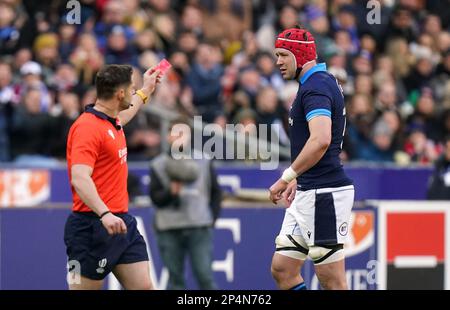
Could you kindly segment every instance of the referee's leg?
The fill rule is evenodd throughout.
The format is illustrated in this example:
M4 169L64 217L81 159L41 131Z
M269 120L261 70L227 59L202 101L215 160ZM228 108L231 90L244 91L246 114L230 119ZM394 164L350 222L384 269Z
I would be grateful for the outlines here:
M69 283L69 290L98 290L102 289L103 285L103 280L93 280L85 277L79 274L73 274L73 272L70 272L70 277L73 278L78 278L79 281L74 281L73 283Z
M126 290L153 290L154 287L150 278L149 269L149 261L142 261L133 263L125 264L117 264L113 270L114 274L121 284Z

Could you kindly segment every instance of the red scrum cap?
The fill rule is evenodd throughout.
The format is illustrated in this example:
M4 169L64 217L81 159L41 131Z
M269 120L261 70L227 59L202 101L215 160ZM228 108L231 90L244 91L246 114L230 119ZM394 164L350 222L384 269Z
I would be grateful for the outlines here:
M305 63L312 61L316 59L316 47L315 43L314 38L310 32L305 29L297 28L289 28L280 33L277 37L275 44L275 48L280 48L285 49L291 52L294 56L296 63L296 68L302 68Z

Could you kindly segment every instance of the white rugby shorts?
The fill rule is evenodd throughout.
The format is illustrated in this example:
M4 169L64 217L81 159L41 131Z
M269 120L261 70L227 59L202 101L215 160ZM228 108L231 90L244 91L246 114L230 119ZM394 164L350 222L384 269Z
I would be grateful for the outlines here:
M281 228L280 235L293 235L300 236L308 247L315 245L327 245L344 244L349 232L349 223L354 200L354 185L332 188L325 188L303 191L297 190L295 198L290 207L286 209L285 216Z

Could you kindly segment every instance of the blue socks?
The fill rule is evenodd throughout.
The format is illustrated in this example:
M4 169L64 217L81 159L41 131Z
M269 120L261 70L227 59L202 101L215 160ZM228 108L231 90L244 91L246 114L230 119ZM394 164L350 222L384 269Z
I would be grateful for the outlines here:
M303 282L300 283L289 289L290 290L307 290L306 284Z

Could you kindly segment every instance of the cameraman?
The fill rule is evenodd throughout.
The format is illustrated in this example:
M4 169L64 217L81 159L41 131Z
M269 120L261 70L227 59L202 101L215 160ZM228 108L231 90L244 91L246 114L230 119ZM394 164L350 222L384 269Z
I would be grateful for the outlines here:
M155 217L156 236L159 249L164 264L169 270L169 289L185 289L184 269L185 259L188 254L194 274L200 289L217 289L213 278L212 265L213 227L221 208L221 192L211 160L205 159L203 155L200 160L186 159L174 159L173 155L175 151L191 154L191 136L190 129L186 124L176 123L171 126L171 130L168 137L168 141L171 147L169 154L163 153L156 157L151 164L151 173L150 196L156 208ZM179 137L172 128L184 128L183 135Z

